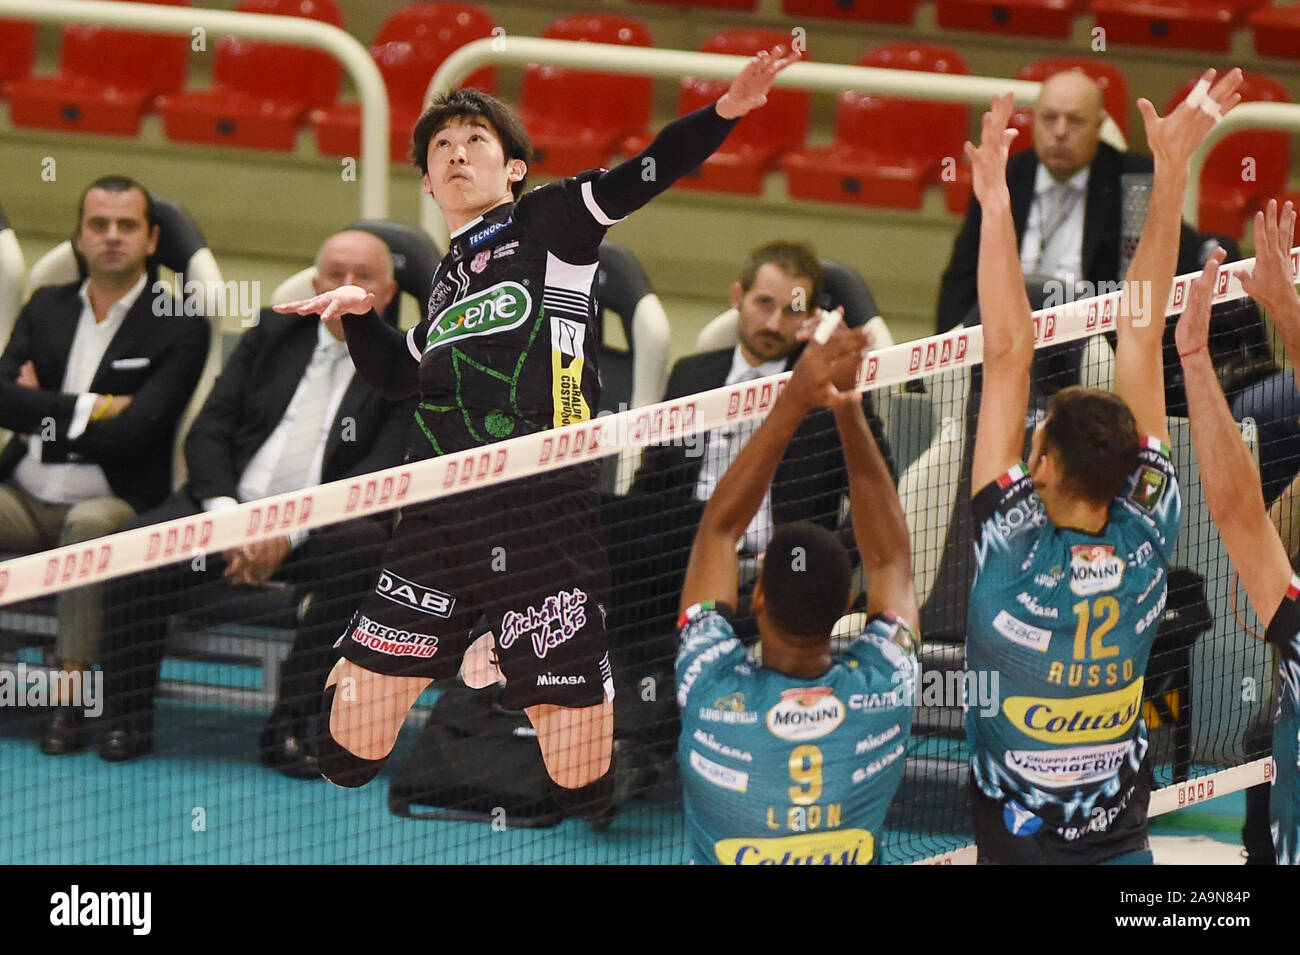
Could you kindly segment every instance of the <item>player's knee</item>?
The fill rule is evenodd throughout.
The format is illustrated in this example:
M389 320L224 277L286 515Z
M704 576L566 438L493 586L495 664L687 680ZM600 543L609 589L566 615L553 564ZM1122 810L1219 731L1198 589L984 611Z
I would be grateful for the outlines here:
M317 742L318 764L322 775L335 785L346 788L355 788L365 785L378 775L386 761L386 757L375 760L364 759L352 753L334 739L330 727L330 721L336 687L332 684L324 690Z
M554 798L558 806L566 813L586 819L597 817L610 808L614 790L614 772L611 768L600 778L579 788L573 789L560 786L552 779L551 787Z

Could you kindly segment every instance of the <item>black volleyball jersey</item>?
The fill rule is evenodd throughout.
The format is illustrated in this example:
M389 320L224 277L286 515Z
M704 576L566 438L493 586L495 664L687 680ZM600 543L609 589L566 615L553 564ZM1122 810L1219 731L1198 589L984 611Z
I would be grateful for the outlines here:
M594 170L536 188L513 203L497 206L456 232L436 272L425 319L407 333L407 346L419 365L420 402L412 435L411 460L417 460L590 419L599 401L596 314L593 297L600 243L608 226L617 221L604 213L593 196L592 182L602 171Z

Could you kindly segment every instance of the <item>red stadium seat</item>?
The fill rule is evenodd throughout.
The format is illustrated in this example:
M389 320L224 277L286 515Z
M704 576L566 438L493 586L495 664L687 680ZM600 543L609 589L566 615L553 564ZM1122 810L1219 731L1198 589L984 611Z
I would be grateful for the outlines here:
M1229 135L1213 148L1203 168L1196 227L1201 231L1241 238L1244 216L1251 215L1271 197L1285 191L1290 163L1290 134L1286 132L1244 131ZM1290 102L1285 86L1266 74L1247 73L1240 91L1243 101ZM1184 99L1196 81L1190 79L1169 100L1165 115Z
M523 80L520 115L536 150L532 170L547 175L570 175L603 165L622 138L643 134L649 124L654 84L649 76L605 73L542 65L528 65ZM544 38L646 47L654 46L651 36L641 21L620 15L573 14L554 21L541 32Z
M3 19L0 23L0 88L10 81L25 77L30 73L35 61L37 34L37 24L28 22Z
M59 68L55 75L17 79L7 85L5 93L10 102L11 121L17 126L129 136L138 135L141 116L152 107L157 96L181 88L187 74L190 37L71 24L63 29ZM164 5L188 6L188 0L143 0Z
M783 159L790 194L795 197L897 208L919 209L925 186L939 182L947 160L960 161L968 125L968 108L963 105L901 99L848 91L839 97L834 140L829 147L802 149ZM960 74L969 72L957 52L940 46L900 43L878 47L859 60L861 66Z
M1286 6L1273 6L1259 9L1250 14L1249 22L1254 34L1255 49L1259 54L1294 59L1300 58L1300 4Z
M789 16L802 16L908 25L912 23L920 0L782 0L782 11Z
M1097 27L1104 30L1107 41L1155 47L1189 49L1223 52L1229 51L1232 31L1243 26L1250 11L1265 4L1269 0L1135 0L1092 0L1091 5Z
M491 36L495 23L490 13L470 4L413 2L401 8L381 25L369 50L384 78L390 101L390 158L397 163L409 160L412 130L422 110L424 97L433 75L450 54L471 41ZM357 156L360 151L361 107L355 103L345 103L311 111L309 118L316 132L318 150L326 155ZM495 91L496 69L489 66L466 77L461 86L477 88L490 93Z
M775 168L782 152L802 146L808 130L810 98L805 90L778 89L769 92L765 106L742 118L720 148L696 171L679 180L675 187L741 194L760 194L764 176ZM742 28L722 32L709 39L701 48L702 52L749 57L762 50L789 43L790 34L786 31ZM680 85L677 114L684 115L715 101L728 89L729 81L683 77ZM623 152L636 153L648 143L649 137L645 136L624 142Z
M291 151L298 127L302 125L310 108L328 106L338 98L342 68L331 55L314 49L224 36L217 42L213 86L207 91L183 92L161 98L165 134L170 140ZM243 0L235 7L236 11L304 17L341 27L344 19L335 0Z
M1072 23L1079 12L1080 0L937 0L938 25L945 29L1004 33L1066 39L1071 35Z

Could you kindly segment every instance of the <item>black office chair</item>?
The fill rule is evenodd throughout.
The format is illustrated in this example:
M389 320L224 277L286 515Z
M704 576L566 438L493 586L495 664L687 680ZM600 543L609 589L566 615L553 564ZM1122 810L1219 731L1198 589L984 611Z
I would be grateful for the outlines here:
M848 327L859 327L875 321L872 330L877 335L876 349L894 344L881 315L879 307L865 280L850 266L828 259L820 259L824 274L824 301L817 304L832 308L843 306L845 323ZM697 336L696 351L701 352L734 346L738 340L739 318L737 310L732 307L711 320Z
M420 316L425 314L435 272L442 255L433 241L422 229L407 224L385 220L362 220L346 228L370 232L386 243L393 259L394 275L400 291L415 298ZM279 284L272 293L271 305L313 297L315 293L312 283L316 273L315 264L301 270ZM399 323L401 298L396 295L382 317L395 328ZM227 354L232 351L238 339L237 334L224 344Z
M0 208L0 343L7 343L15 320L21 308L25 273L24 259L15 233L2 208Z
M607 239L601 243L595 287L597 307L597 353L602 395L595 414L610 414L660 401L666 384L670 339L668 319L644 269L626 248ZM601 484L603 490L625 494L640 458L639 452L603 457ZM616 347L605 340L605 311L618 315L627 348Z

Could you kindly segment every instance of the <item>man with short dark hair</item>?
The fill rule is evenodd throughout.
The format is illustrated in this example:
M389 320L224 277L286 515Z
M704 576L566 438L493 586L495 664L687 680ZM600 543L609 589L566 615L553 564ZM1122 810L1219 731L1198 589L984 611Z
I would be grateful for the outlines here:
M210 327L202 318L182 315L168 292L145 287L150 280L148 260L157 248L159 233L148 192L130 178L109 175L93 182L82 195L74 246L86 262L87 279L37 290L19 315L0 362L0 425L23 437L14 437L0 455L0 549L28 552L89 540L112 532L137 513L154 506L171 490L172 449L178 422L197 385L207 356ZM61 592L58 596L59 633L55 651L61 670L80 670L98 661L101 638L98 584ZM42 752L52 755L74 752L86 745L82 710L60 706L41 741Z
M426 318L405 336L383 325L363 291L348 286L296 306L327 318L342 314L351 352L365 378L394 398L420 393L409 457L415 460L476 449L507 438L589 420L599 399L593 290L605 230L663 192L717 149L740 117L763 104L775 74L798 58L779 48L753 57L717 102L669 123L643 153L607 171L591 170L520 195L532 153L525 132L500 102L478 91L458 90L436 99L416 128L415 161L450 230L449 251L437 269ZM596 536L595 468L580 466L405 509L375 586L342 639L343 661L332 671L322 702L322 770L342 786L362 786L381 771L408 710L431 680L456 674L479 616L487 616L506 683L504 705L525 710L534 726L557 804L569 813L593 819L608 811L612 795L613 680L605 645L603 596L609 568Z
M621 688L637 689L645 679L661 680L669 673L676 648L675 622L686 563L705 503L759 424L742 421L669 444L648 446L627 497L609 503L617 516L611 518L614 585L619 596L610 616L621 636L612 649ZM669 400L792 370L802 345L797 335L823 292L823 269L812 246L778 239L752 249L730 289L730 300L737 313L738 342L735 346L688 355L675 362L663 397ZM849 488L845 463L832 415L822 409L805 416L786 448L772 481L739 543L739 596L732 624L743 641L750 644L757 636L749 602L761 553L766 550L776 525L804 521L832 531L841 531L841 509ZM637 692L621 692L617 700L619 737L636 737L670 774L679 727L676 711L667 695L647 700ZM890 451L870 394L861 397L876 443L893 474Z
M980 239L979 294L983 309L983 396L974 449L972 487L976 574L969 607L966 652L968 671L1000 673L996 715L967 709L966 727L972 762L971 797L978 859L982 863L1150 863L1147 809L1151 779L1146 728L1141 718L1143 679L1153 638L1164 615L1168 570L1181 510L1177 476L1169 457L1162 356L1165 308L1174 275L1182 200L1190 157L1220 114L1235 106L1242 73L1235 69L1215 84L1212 69L1203 76L1194 95L1162 120L1147 100L1139 101L1155 163L1154 183L1145 227L1128 274L1117 321L1115 394L1072 386L1057 393L1032 438L1027 467L1022 461L1035 333L1021 271L1005 171L1010 141L1011 96L998 97L984 116L980 147L966 144L983 213Z
M723 476L705 508L695 540L681 598L681 639L676 668L677 700L683 716L679 755L685 790L687 829L695 862L730 864L868 864L880 861L879 841L886 811L902 777L917 669L915 632L918 615L907 527L888 468L874 441L854 384L870 336L865 330L838 329L825 344L809 343L772 409ZM866 627L843 654L832 657L829 634L852 600L849 559L835 535L807 522L779 526L771 536L751 601L760 634L762 663L747 655L729 620L738 598L736 545L757 511L788 444L807 412L819 407L831 407L847 461L855 535L869 579Z

